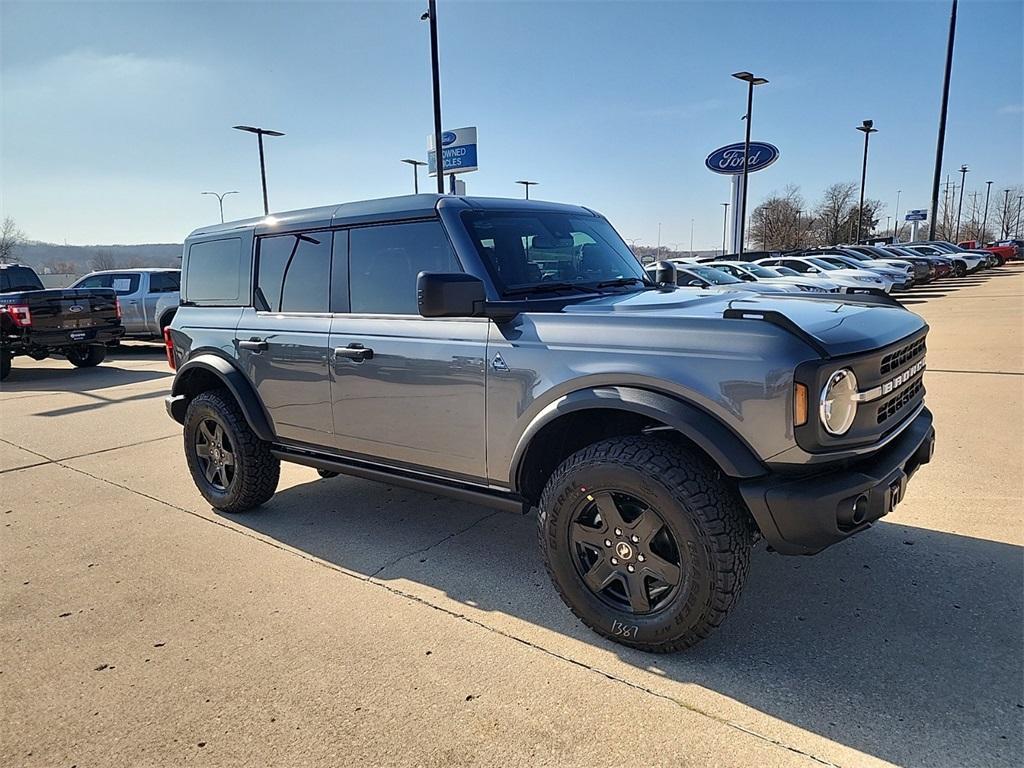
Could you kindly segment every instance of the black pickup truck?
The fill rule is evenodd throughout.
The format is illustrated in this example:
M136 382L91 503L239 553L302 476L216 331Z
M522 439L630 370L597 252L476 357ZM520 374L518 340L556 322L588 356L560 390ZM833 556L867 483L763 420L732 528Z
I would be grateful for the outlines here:
M10 372L13 357L23 354L39 361L54 353L64 355L76 367L92 367L102 362L106 354L106 343L120 339L124 332L121 320L121 312L115 292L111 289L45 289L37 274L28 266L13 264L0 264L0 380L6 379Z

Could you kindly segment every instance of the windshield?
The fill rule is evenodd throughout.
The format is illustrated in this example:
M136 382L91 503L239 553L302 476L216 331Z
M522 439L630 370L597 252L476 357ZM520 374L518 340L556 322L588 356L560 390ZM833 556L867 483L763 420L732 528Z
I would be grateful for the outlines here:
M809 258L805 260L826 271L833 271L841 269L841 268L834 265L821 259L815 258Z
M745 265L746 271L755 276L761 278L774 278L778 277L781 270L777 268L773 269L753 264Z
M721 270L704 266L687 266L684 271L689 272L705 280L710 283L719 285L740 283L742 281Z
M465 211L462 220L473 243L502 294L552 290L563 285L568 291L583 287L595 290L604 287L598 284L620 280L629 285L653 285L637 259L608 222L600 217L548 211Z

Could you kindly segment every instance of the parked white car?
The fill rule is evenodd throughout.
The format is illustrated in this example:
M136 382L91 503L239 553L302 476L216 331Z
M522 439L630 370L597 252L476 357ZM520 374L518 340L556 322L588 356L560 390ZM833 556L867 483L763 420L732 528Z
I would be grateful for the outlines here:
M780 270L785 268L773 268L750 262L732 261L714 261L706 264L729 274L743 281L765 283L772 285L784 284L796 286L800 290L806 292L823 292L838 293L845 292L846 289L838 284L819 277L805 277L791 270L787 270L790 274L785 274Z
M79 279L71 288L112 288L116 293L122 309L122 322L125 328L125 337L143 339L157 339L162 337L164 327L170 323L178 307L180 299L180 270L167 268L141 268L93 272Z
M778 293L793 293L800 291L796 286L782 284L772 285L746 282L727 273L704 264L699 264L678 260L671 260L677 270L677 285L696 287L714 290L725 290L742 291L765 294Z
M893 287L893 282L876 273L866 270L847 268L841 268L815 257L784 256L777 258L762 259L755 263L767 266L784 266L810 277L820 276L845 287L861 291L879 291L889 294Z

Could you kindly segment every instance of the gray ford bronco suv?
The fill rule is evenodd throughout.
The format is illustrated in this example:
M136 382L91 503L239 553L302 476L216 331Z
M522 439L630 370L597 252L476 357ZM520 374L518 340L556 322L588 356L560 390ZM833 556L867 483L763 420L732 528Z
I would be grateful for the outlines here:
M184 428L184 452L195 483L213 508L238 514L269 501L276 491L281 461L416 488L523 513L539 507L539 542L553 583L571 610L597 633L650 652L682 650L710 635L735 604L747 574L751 548L760 537L781 554L811 554L867 528L902 499L908 480L934 452L933 418L923 403L926 323L887 297L709 292L653 282L605 217L587 208L534 201L419 195L324 207L201 228L184 243L182 303L165 335L170 363L177 371L166 409Z

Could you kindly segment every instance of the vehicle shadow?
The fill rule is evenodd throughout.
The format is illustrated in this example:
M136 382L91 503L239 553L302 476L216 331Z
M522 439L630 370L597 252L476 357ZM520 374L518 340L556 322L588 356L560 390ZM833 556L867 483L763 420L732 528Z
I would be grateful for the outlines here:
M620 676L661 676L671 695L687 696L672 683L695 684L813 733L885 760L908 766L1020 765L1024 760L1022 682L1024 677L1021 582L1024 577L1024 547L885 522L812 558L786 558L757 548L744 598L725 625L705 643L685 653L659 656L633 651L605 641L582 626L561 603L549 582L536 547L535 520L398 488L343 477L298 485L281 492L264 509L231 520L310 555L440 604L450 600L489 613L478 620L540 646L549 640L537 627L610 651L635 671L602 669ZM648 677L640 685L660 685Z
M122 368L107 363L91 368L76 369L68 362L66 368L46 367L31 367L33 360L19 357L15 359L10 375L0 386L0 392L7 394L57 390L85 392L161 379L169 379L173 374L171 370L161 371Z

